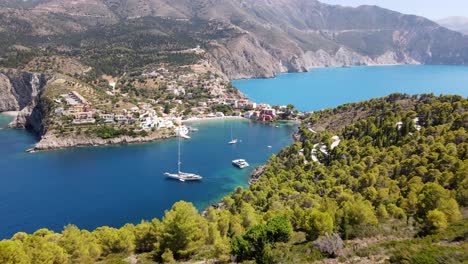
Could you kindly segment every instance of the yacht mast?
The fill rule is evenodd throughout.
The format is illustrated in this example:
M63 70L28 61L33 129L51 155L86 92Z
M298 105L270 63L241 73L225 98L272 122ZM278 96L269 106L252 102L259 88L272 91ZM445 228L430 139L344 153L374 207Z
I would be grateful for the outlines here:
M178 143L178 172L180 175L181 171L181 138L179 134Z

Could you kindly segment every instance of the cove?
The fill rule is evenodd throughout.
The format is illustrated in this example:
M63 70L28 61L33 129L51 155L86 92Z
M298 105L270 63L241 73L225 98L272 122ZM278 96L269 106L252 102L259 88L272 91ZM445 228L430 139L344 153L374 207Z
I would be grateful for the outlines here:
M155 217L160 217L176 202L182 200L193 202L201 210L231 192L238 186L246 187L251 172L255 167L264 163L273 154L292 143L291 134L298 129L296 124L285 123L278 126L251 122L244 120L217 120L189 124L201 130L191 134L192 139L182 141L182 167L184 171L197 173L205 177L201 182L183 183L165 178L163 172L174 172L177 168L177 139L167 140L148 144L71 149L30 154L23 152L37 141L36 137L24 130L0 129L0 239L7 238L20 231L33 232L40 228L48 228L55 231L61 231L66 224L74 224L81 228L90 230L103 225L118 227L126 223L137 223L144 219L149 220ZM231 166L231 159L246 158L252 165L243 171ZM235 136L243 142L233 146L226 144L230 140L231 126ZM0 127L5 127L10 118L2 116Z
M296 108L302 111L312 111L335 107L346 103L355 102L388 95L392 93L406 93L411 94L432 93L436 95L445 94L456 94L468 97L468 67L464 66L401 65L403 66L368 66L345 68L325 68L313 69L305 73L295 73L283 74L271 79L261 79L237 80L232 83L252 100L258 103L262 102L277 105L294 104Z

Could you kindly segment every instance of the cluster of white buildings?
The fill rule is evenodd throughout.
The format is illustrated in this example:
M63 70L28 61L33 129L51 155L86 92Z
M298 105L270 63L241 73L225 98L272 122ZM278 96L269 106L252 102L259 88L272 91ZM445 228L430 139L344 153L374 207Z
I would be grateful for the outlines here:
M202 81L200 79L200 74L196 73L189 73L177 75L173 73L162 67L158 69L148 72L143 73L142 76L145 77L155 78L161 81L166 81L166 91L178 97L183 96L189 99L193 97L193 95L190 91L191 88L195 88L199 87L205 89L212 97L219 98L224 98L225 96L227 83L224 79L213 74L209 76L206 80Z
M93 117L94 112L87 100L76 91L69 92L71 93L60 95L66 102L68 106L69 106L67 110L60 108L56 109L56 113L65 115L69 115L74 117L72 124L93 124L97 122Z
M212 97L217 98L224 98L226 91L226 82L221 78L216 78L212 76L207 80L204 81L200 84L199 81L199 75L194 73L189 73L191 74L180 75L177 80L172 80L167 83L166 91L177 96L184 96L189 99L193 97L193 95L190 91L190 87L194 88L200 85L209 93Z
M231 105L235 109L244 110L248 110L242 115L248 119L253 119L263 121L271 121L276 118L277 115L283 113L287 108L286 106L282 106L277 109L273 108L268 104L258 104L249 100L245 99L225 99L223 104Z
M169 73L169 71L165 68L162 67L150 72L146 72L141 75L144 77L155 77L160 80L164 80L165 78Z
M184 87L180 85L176 85L178 84L174 81L170 81L167 86L166 91L175 95L176 96L184 96L186 93L186 91Z
M265 106L271 107L268 105L257 105L257 104L246 99L234 99L226 98L228 99L224 99L224 104L230 105L235 109L250 110L254 110L258 108Z
M139 104L140 108L136 106L129 109L130 110L124 109L120 114L112 113L103 113L101 110L93 109L92 110L87 100L77 92L74 91L67 94L61 95L67 103L68 107L66 110L63 108L57 108L56 113L74 117L71 123L77 125L90 124L94 124L97 122L96 118L98 118L100 123L109 124L139 124L140 128L144 130L167 128L174 128L174 118L163 117L159 117L154 109L153 110L151 104L145 103Z
M152 109L150 104L146 103L141 103L140 105L141 109L135 106L128 110L124 109L122 114L98 114L104 123L110 124L119 123L126 123L130 124L139 123L140 128L144 130L170 128L174 127L173 119L169 118L159 117L154 109ZM136 118L135 116L136 112L138 114Z
M148 111L142 115L141 114L139 119L141 128L145 130L153 129L172 128L174 127L174 124L173 119L170 118L158 117L155 110L150 110Z
M208 80L204 81L203 86L210 94L211 96L220 98L224 97L226 90L226 86L225 82L226 81L221 78L220 77L216 78L213 76Z

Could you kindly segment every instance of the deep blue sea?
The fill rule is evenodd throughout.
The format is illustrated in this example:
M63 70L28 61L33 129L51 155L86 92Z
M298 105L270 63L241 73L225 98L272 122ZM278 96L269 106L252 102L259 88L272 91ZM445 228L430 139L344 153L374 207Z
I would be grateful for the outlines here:
M360 101L388 95L395 92L413 94L427 93L442 94L456 94L468 96L468 67L460 66L437 66L415 65L405 65L403 66L357 67L345 68L326 68L314 69L306 73L298 73L282 74L272 79L256 79L235 81L232 83L253 101L284 105L291 103L295 105L297 109L304 111L311 111L334 107L346 103Z
M105 225L118 227L128 222L137 223L144 219L159 217L177 201L182 200L193 202L200 210L231 192L238 186L247 186L249 174L254 167L263 164L271 155L292 142L291 134L298 128L294 124L283 124L279 127L269 124L262 124L239 120L222 120L191 123L201 131L191 134L192 139L182 141L182 171L199 173L205 177L201 182L182 182L166 179L163 172L177 172L177 139L139 145L83 148L28 154L23 152L37 141L35 137L24 130L0 129L0 239L9 237L19 231L31 232L44 227L60 232L65 224L74 223L81 228L90 229ZM240 170L231 165L231 159L246 158L251 164L251 168ZM234 134L241 142L233 146L227 144L231 136L231 125ZM0 127L5 126L11 118L0 115Z

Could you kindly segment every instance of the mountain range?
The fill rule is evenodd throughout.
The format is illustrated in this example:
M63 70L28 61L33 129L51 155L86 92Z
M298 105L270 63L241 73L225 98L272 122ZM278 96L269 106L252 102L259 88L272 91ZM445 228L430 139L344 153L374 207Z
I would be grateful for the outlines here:
M392 64L468 64L468 36L448 29L423 17L403 14L374 6L362 6L355 8L329 5L313 0L72 0L0 0L0 67L23 67L33 58L52 54L71 57L108 74L118 75L120 69L127 67L141 67L146 63L161 62L161 57L154 59L154 54L200 46L208 52L203 56L231 79L258 77L271 77L281 72L305 71L313 67ZM108 64L119 65L117 70L111 68Z

